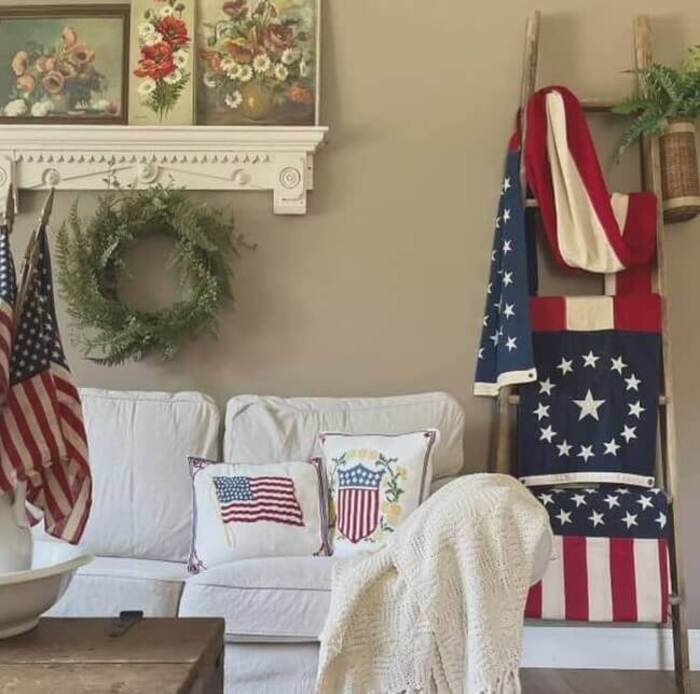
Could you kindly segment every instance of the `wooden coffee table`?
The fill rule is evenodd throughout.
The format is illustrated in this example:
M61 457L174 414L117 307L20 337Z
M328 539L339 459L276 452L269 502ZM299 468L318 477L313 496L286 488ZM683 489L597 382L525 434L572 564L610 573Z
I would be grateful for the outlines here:
M33 631L0 642L0 694L98 694L104 692L124 694L223 694L224 623L223 619L145 619L135 624L119 637L108 634L112 619L61 619L44 618Z

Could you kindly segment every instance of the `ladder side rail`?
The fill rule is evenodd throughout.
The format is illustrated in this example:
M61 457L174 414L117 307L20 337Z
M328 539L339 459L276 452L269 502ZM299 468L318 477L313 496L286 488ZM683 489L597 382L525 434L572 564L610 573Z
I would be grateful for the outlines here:
M671 605L671 613L674 648L674 664L677 690L682 693L690 692L688 634L685 607L685 590L678 510L679 489L675 411L671 365L671 344L666 275L666 258L664 246L665 228L663 218L659 140L657 136L645 136L641 144L642 177L645 189L655 193L658 201L657 218L657 230L656 287L662 303L661 370L661 385L665 403L659 410L659 422L661 466L664 487L670 495L669 514L669 553L672 591L674 596ZM646 15L635 18L634 27L636 68L641 69L652 64L651 32L649 19Z
M517 461L513 451L514 428L513 423L513 414L509 405L509 398L515 390L511 385L500 389L496 404L496 424L493 430L494 439L492 445L495 461L495 472L517 476ZM524 154L526 131L526 106L536 88L539 46L540 23L541 13L537 9L529 15L526 26L520 96L520 114L521 150ZM524 157L521 156L520 169L520 177L521 193L524 206L527 196L527 190Z

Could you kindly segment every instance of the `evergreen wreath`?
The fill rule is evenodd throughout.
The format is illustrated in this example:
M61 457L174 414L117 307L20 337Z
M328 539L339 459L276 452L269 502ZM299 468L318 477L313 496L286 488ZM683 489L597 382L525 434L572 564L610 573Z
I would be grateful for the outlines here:
M82 347L85 357L104 365L117 365L131 359L139 360L152 353L159 353L163 359L172 358L184 342L207 333L216 335L219 313L225 303L233 298L230 290L231 262L245 244L240 236L234 235L232 221L227 221L223 211L192 203L183 189L160 185L143 190L121 189L111 177L109 191L99 197L95 216L84 222L79 218L77 198L57 235L58 276L69 313L75 322L74 341ZM167 266L176 272L181 285L188 288L190 296L161 311L149 312L136 310L119 299L117 287L119 276L126 271L124 259L126 250L140 239L155 234L162 234L175 240L175 246Z

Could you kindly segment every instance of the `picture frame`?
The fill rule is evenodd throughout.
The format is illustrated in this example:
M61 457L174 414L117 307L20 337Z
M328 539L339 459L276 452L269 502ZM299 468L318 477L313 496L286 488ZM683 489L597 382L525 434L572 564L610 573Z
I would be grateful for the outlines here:
M320 123L320 94L321 0L200 0L197 23L198 65L195 93L196 112L195 123L199 125L286 126L314 126Z
M128 121L130 125L192 125L194 121L194 90L196 79L196 8L198 0L131 0L131 29L129 83L129 116Z
M69 5L26 5L0 6L0 123L85 124L126 124L128 115L130 16L130 4Z

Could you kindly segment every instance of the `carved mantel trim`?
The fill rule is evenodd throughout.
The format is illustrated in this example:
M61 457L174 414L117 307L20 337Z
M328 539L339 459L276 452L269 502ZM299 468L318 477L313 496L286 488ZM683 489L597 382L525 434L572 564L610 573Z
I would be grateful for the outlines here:
M105 177L112 171L121 184L144 188L158 181L195 190L273 191L273 209L276 214L306 214L306 192L313 188L313 156L326 139L328 127L156 126L46 125L3 125L0 129L0 210L4 206L11 183L18 190L43 190L54 187L58 190L105 190Z

